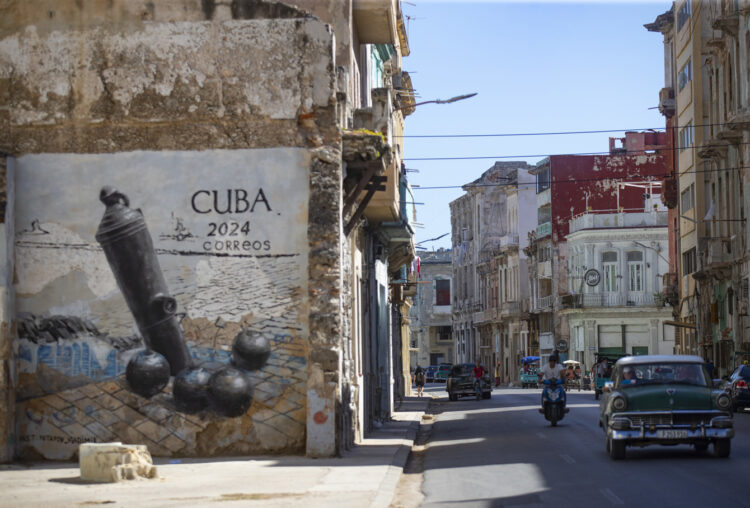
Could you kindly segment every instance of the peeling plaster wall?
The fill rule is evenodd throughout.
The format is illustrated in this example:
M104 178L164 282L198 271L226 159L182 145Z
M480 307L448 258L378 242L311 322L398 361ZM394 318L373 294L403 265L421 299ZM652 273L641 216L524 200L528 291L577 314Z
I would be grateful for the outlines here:
M38 332L39 340L17 339L15 361L9 361L9 334L0 334L1 389L4 397L16 398L6 373L19 365L23 395L14 414L19 435L11 435L12 403L0 411L0 438L23 457L72 458L79 442L113 440L146 443L156 456L304 452L314 456L330 456L336 452L341 322L341 143L334 98L335 41L329 27L314 18L225 20L227 12L205 13L198 1L169 1L156 5L127 0L100 2L48 2L49 10L30 11L21 1L3 4L0 28L0 124L5 132L0 148L10 154L20 195L15 207L15 256L19 261L15 291L19 302L17 317ZM170 389L148 400L128 392L121 374L138 339L133 321L93 235L104 208L96 198L102 184L113 184L129 195L134 208L142 207L169 288L186 314L182 325L193 359L228 362L231 341L243 325L271 337L272 354L267 366L252 374L256 398L245 416L223 419L210 414L182 415L171 403ZM217 229L223 222L244 224L244 213L204 213L210 201L192 202L195 192L246 190L251 202L258 187L263 187L271 209L250 220L248 245Z
M662 179L666 172L666 166L662 155L656 154L640 155L574 156L550 156L552 184L551 204L553 240L563 242L569 231L570 216L585 212L587 203L593 210L615 210L617 206L617 181L645 179L650 176L657 181ZM620 205L627 209L643 208L642 189L631 189L620 191ZM559 180L578 179L582 181L559 184Z

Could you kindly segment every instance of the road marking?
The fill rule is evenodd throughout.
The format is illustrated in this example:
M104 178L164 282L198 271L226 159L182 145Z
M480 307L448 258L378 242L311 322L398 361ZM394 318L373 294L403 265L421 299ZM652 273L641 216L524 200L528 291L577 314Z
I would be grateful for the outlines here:
M538 431L537 436L543 439L544 439L548 438L543 433L539 432Z
M608 488L601 488L600 491L604 497L608 499L613 505L625 505L624 501L617 496L613 491Z
M569 464L573 464L576 463L576 460L570 456L566 454L561 454L562 459Z

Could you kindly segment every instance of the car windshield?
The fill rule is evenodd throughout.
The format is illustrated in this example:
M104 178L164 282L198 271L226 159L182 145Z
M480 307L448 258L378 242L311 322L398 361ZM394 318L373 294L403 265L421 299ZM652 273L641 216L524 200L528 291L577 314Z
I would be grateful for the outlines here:
M702 364L696 363L652 363L650 364L627 365L618 369L616 384L620 388L649 384L684 384L700 386L709 386L707 381L708 377Z

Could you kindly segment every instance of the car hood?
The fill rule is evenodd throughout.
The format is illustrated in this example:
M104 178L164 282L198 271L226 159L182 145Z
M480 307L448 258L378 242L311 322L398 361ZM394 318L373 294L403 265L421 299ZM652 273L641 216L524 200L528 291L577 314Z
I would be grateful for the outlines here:
M629 411L688 410L713 410L712 388L680 384L651 384L640 386L634 386L619 390L627 398Z

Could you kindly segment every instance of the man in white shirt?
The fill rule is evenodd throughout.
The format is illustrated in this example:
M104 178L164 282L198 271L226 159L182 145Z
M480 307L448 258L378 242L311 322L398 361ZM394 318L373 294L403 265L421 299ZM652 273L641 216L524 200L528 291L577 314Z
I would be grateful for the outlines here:
M542 368L540 374L539 373L540 380L561 379L562 377L563 366L556 362L556 358L553 354L549 359L549 363Z

